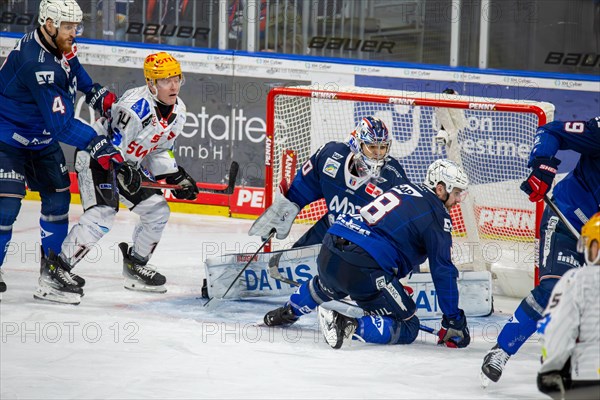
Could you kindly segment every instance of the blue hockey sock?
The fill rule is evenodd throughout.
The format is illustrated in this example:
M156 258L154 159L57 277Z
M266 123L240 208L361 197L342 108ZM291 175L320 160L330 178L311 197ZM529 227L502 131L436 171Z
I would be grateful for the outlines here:
M13 225L21 208L21 199L13 197L0 197L0 266L4 263L10 241L11 242Z
M386 344L390 343L392 337L392 333L395 329L394 325L396 322L389 317L371 316L366 316L358 319L358 327L355 333L362 338L365 342L370 343Z
M289 301L292 307L293 312L297 316L308 314L314 310L318 305L318 304L313 298L310 293L309 286L313 280L303 283L290 297Z
M523 305L519 305L512 316L503 328L498 337L497 342L502 349L504 350L510 355L516 354L519 349L536 330L537 320L528 315L523 309Z
M5 259L8 248L8 246L12 236L12 229L6 230L0 228L0 266L3 264Z
M61 251L62 244L68 233L68 218L55 221L49 221L42 216L40 219L41 237L42 247L44 251L44 254L48 255L51 249L57 256Z

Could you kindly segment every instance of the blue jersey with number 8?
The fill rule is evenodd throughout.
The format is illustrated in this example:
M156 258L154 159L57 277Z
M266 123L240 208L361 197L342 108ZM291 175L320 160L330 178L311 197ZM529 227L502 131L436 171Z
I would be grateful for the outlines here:
M401 278L406 276L413 270L413 266L421 264L428 259L440 306L445 315L452 317L458 314L458 291L456 281L458 272L451 259L452 239L451 235L452 225L450 216L442 201L430 190L423 185L403 184L394 187L363 207L359 214L339 216L328 232L351 241L369 253L382 269Z

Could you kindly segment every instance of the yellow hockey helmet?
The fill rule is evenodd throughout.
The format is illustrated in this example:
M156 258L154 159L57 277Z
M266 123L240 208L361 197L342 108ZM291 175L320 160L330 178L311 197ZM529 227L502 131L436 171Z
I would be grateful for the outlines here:
M598 264L600 260L600 250L594 259L590 259L591 256L590 251L590 247L595 240L600 246L600 211L592 216L586 224L582 227L581 236L579 240L577 250L583 253L588 264Z
M147 56L144 63L144 75L147 82L153 82L157 80L177 76L182 76L180 63L171 55L165 52L159 52Z

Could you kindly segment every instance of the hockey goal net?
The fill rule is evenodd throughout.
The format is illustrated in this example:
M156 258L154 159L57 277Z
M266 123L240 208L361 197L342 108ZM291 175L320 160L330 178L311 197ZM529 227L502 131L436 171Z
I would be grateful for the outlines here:
M289 166L295 164L299 168L319 147L328 142L345 140L361 118L370 115L378 117L386 123L393 137L391 155L399 160L411 181L422 183L428 166L436 159L449 158L461 163L471 182L467 199L460 207L455 207L451 213L455 238L465 245L456 256L460 264L472 263L478 253L474 247L484 250L487 243L529 243L533 248L539 219L543 210L541 203L532 204L519 189L519 184L529 175L528 158L537 127L553 120L554 106L549 103L452 95L437 93L420 93L358 87L341 87L334 91L319 90L306 86L274 88L269 92L267 110L266 164L266 183L265 206L270 206L275 191L282 177L290 175ZM306 206L295 220L301 223L314 223L327 211L327 204L322 200ZM436 138L441 127L441 119L448 126L450 145L442 145ZM339 212L353 212L353 206L340 200L329 206L337 207ZM290 156L295 163L286 163ZM483 255L488 259L495 256Z

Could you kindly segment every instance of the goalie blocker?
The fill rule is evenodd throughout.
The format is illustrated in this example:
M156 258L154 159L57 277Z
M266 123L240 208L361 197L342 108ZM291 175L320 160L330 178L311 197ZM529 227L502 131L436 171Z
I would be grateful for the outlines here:
M292 283L286 283L269 275L269 260L276 256L280 257L278 272L287 281L306 282L318 272L316 260L321 245L310 246L267 253L258 253L244 272L230 290L227 297L231 299L263 297L290 296L298 287ZM459 271L458 284L460 297L459 306L468 317L477 317L490 315L493 311L492 302L492 280L490 271ZM239 253L210 257L205 262L205 280L202 292L204 298L222 297L243 266L251 259L253 253ZM412 275L408 280L402 279L403 286L411 288L417 308L417 316L422 319L439 318L442 314L437 302L437 296L431 275L427 273L418 273Z

